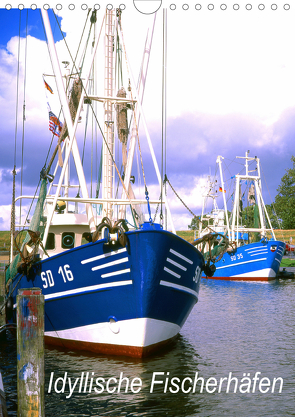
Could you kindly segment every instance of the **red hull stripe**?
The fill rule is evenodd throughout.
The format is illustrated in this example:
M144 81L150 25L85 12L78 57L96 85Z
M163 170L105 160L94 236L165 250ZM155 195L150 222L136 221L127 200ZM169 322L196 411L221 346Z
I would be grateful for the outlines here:
M149 356L155 352L160 350L164 348L173 341L177 338L177 335L172 338L155 344L144 347L140 347L123 345L119 345L98 343L94 343L83 341L72 340L57 338L49 336L44 336L45 344L49 345L58 346L65 348L85 351L103 354L112 355L116 355L134 357L141 358Z
M276 277L234 277L236 276L230 277L218 277L212 276L214 277L203 277L201 278L208 279L221 280L240 281L271 281L276 279Z

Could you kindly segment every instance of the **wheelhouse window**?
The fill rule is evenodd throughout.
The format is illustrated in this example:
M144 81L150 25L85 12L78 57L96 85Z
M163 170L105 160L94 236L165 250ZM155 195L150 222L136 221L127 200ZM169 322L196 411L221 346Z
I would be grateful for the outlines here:
M92 236L90 232L84 232L82 236L82 244L84 244L88 243L92 241Z
M55 248L55 234L51 232L49 233L48 234L48 235L45 248L47 250L54 250Z
M75 234L72 232L65 232L63 233L62 234L62 247L63 249L67 249L74 248L75 240Z

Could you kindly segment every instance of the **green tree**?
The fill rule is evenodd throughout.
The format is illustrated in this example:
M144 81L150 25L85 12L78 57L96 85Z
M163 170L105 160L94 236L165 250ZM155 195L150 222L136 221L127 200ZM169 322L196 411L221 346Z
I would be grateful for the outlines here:
M192 218L191 223L192 224L188 225L188 228L192 230L199 230L199 226L201 217L201 215L200 215ZM208 220L204 219L203 218L203 222L202 229L205 229L208 225ZM228 217L229 219L231 214L228 210ZM210 222L210 225L212 225L212 219ZM223 220L226 221L226 219Z
M254 205L246 207L245 207L242 212L242 224L249 228L251 227L255 227L254 214ZM270 219L271 224L274 229L279 228L279 223L276 215L273 209L272 205L265 205L267 212ZM266 217L265 215L266 226L268 226L268 222Z
M200 216L196 216L192 218L191 223L192 224L188 225L188 228L192 230L197 230L199 229L199 225L201 216L199 215ZM206 220L205 222L205 226L207 226L208 222Z
M254 205L249 206L245 207L241 213L242 217L242 224L247 227L254 227Z
M277 214L279 218L282 222L282 229L295 229L295 157L292 155L291 160L294 166L291 168L286 170L286 174L282 177L280 187L277 189L278 193L275 199L275 206Z
M281 228L277 214L275 210L275 206L274 208L273 205L265 205L268 215L270 219L271 224L274 229L278 229Z

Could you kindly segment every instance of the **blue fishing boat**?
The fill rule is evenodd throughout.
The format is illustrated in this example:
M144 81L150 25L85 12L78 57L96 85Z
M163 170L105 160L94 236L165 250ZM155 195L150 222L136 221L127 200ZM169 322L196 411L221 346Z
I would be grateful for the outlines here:
M226 252L221 259L215 263L216 269L214 275L214 279L231 280L256 281L272 281L276 278L284 252L285 244L279 241L265 239L261 239L259 242L243 245L230 252Z
M219 166L221 187L216 191L217 181L212 181L209 176L207 192L205 196L198 234L195 244L201 249L205 256L211 256L215 259L214 264L216 268L213 279L224 280L265 281L270 281L276 278L285 249L285 243L275 239L275 233L272 227L271 222L262 197L260 170L260 160L256 157L249 157L249 150L244 157L236 157L245 159L245 171L232 177L235 182L233 197L233 206L231 214L227 211L226 189L224 184L222 166L222 157L218 155L217 162ZM242 200L246 193L249 205L253 213L253 225L244 225L245 221L242 217ZM216 202L218 190L223 194L224 209L219 209ZM213 207L211 212L206 215L205 210L207 200L213 201ZM256 164L255 169L249 169L249 163ZM207 223L203 227L205 219Z
M179 237L175 232L168 202L163 192L159 200L150 200L144 175L143 199L136 199L132 186L134 182L132 167L135 146L139 143L138 126L140 116L143 122L161 191L163 183L145 122L141 106L151 43L151 37L147 41L138 85L129 78L128 94L121 84L115 96L115 63L126 60L114 60L114 52L124 53L128 65L128 57L123 40L120 10L107 10L101 27L105 30L104 43L105 59L100 60L104 66L105 89L103 95L93 90L98 84L89 81L95 76L95 59L99 36L93 41L91 60L83 73L72 63L74 69L62 74L46 10L41 11L47 36L54 76L62 107L64 123L51 114L50 129L58 139L53 157L58 156L55 169L50 165L42 169L39 196L33 217L22 231L14 231L14 242L19 254L10 264L6 274L8 292L7 297L13 307L7 310L11 321L16 319L16 299L18 288L40 287L45 297L45 341L53 345L102 353L140 357L148 355L170 342L176 337L198 299L201 273L206 268L203 256L196 247ZM102 139L102 186L95 198L90 198L76 138L82 107L88 105L95 111L97 102L102 102L104 109L103 126L100 130ZM77 173L77 184L70 183L69 166L70 153L74 160ZM115 138L122 147L122 168L118 168L115 159ZM88 22L91 31L97 23L95 10ZM26 232L25 239L21 243L22 232ZM164 226L167 222L171 231L165 230ZM114 123L117 118L117 130Z

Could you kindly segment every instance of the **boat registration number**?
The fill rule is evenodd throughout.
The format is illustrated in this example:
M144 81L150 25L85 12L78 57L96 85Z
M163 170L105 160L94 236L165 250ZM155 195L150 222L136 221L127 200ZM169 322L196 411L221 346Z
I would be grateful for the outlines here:
M195 274L193 278L193 281L197 283L199 281L201 274L202 271L201 270L200 266L197 266L195 272Z
M231 257L231 261L235 261L238 260L243 259L243 254L235 254L237 255L232 255Z
M47 270L42 272L41 273L41 278L43 282L43 288L53 287L55 284L52 272L51 270ZM62 277L64 282L73 281L74 277L69 265L67 264L59 267L58 272Z

